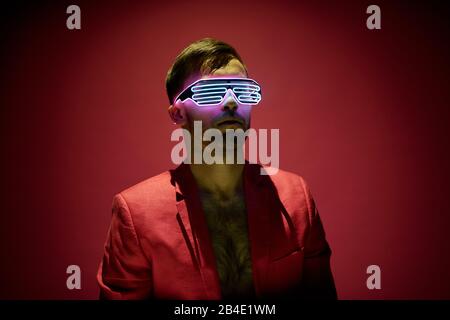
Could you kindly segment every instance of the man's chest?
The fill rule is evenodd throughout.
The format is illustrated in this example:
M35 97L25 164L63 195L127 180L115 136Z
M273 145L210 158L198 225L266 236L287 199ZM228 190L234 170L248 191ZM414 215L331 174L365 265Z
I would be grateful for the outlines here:
M233 198L226 201L221 201L211 196L201 195L202 203L216 259L217 269L221 282L223 295L250 295L253 291L251 258L245 202L241 195L237 195Z

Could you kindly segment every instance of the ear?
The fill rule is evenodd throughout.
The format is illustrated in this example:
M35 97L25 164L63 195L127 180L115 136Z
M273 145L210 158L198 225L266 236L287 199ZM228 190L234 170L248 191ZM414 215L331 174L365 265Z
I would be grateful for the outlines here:
M174 123L181 126L185 124L187 120L186 115L185 109L183 103L179 100L178 99L175 103L169 106L168 111L169 115Z

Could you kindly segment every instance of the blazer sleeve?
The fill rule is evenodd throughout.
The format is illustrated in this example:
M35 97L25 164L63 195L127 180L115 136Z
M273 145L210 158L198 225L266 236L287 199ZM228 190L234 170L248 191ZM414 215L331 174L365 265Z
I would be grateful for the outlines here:
M308 187L302 178L302 183L306 198L309 218L309 227L307 231L305 242L303 250L304 256L304 263L302 279L302 296L306 299L337 299L337 294L333 277L330 265L331 250L325 236L325 232L314 200Z
M113 198L112 217L104 248L104 253L97 274L97 281L100 287L100 299L112 299L116 300L127 299L147 299L152 297L152 291L151 264L144 254L134 227L130 211L125 200L120 193Z

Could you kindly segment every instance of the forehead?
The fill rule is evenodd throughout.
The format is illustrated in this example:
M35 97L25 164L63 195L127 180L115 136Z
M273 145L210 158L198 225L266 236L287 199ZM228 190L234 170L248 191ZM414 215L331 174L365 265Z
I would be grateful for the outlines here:
M220 76L229 76L231 75L239 77L246 77L246 72L244 67L240 61L236 59L231 59L227 65L219 69L214 70L214 72L208 75L205 75L201 77L204 78L215 77Z
M221 77L227 77L231 76L239 78L247 78L246 70L242 63L236 59L231 59L227 65L213 71L212 73L204 75L196 74L197 75L192 75L185 80L183 88L185 88L194 82L200 79L214 78Z

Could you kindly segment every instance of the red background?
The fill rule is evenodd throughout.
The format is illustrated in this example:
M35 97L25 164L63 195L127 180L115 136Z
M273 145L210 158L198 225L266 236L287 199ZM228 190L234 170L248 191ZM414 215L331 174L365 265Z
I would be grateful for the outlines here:
M110 219L111 200L115 193L139 181L173 167L170 158L172 125L168 117L164 81L168 69L179 51L191 42L207 36L216 37L232 44L241 54L253 78L264 86L263 103L254 110L252 124L257 128L280 128L281 168L301 174L309 183L319 208L333 252L332 264L339 296L344 299L450 299L450 221L448 152L449 99L449 11L441 4L402 2L377 2L382 11L382 30L370 31L365 26L368 1L353 2L335 1L301 3L282 1L204 1L163 1L148 3L76 1L81 8L82 30L72 32L66 28L66 7L73 3L63 1L59 4L47 2L2 7L1 36L1 140L2 158L0 299L96 299L98 292L95 276ZM71 264L80 265L82 272L82 291L66 289L66 267ZM367 290L366 285L366 267L372 264L380 265L382 290Z

